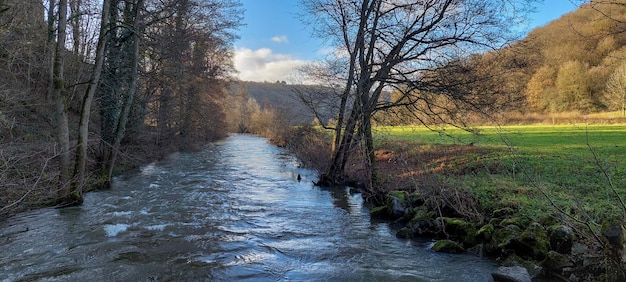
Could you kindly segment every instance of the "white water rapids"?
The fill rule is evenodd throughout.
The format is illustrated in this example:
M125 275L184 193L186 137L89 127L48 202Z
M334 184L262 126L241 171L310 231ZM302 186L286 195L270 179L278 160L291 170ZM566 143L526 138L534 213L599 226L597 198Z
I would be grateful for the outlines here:
M347 188L321 188L311 185L316 176L315 172L299 168L297 160L283 150L267 143L265 139L249 135L235 135L211 145L201 152L188 154L179 153L117 178L112 190L88 193L83 206L63 209L42 209L17 215L0 224L0 281L7 281L333 281L492 281L490 274L495 268L493 262L469 255L451 255L432 252L429 248L431 241L398 240L391 224L371 220L359 194ZM299 173L303 181L296 180Z

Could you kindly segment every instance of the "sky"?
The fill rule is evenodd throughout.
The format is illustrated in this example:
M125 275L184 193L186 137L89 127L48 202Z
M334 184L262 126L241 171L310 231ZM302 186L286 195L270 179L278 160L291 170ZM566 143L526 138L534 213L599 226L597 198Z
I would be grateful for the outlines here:
M238 72L237 77L244 81L266 81L270 82L285 81L291 84L303 82L296 76L298 67L323 57L325 47L322 41L311 36L311 29L302 22L302 10L298 0L240 0L245 11L244 16L244 26L239 29L240 39L235 42L235 54L234 63ZM537 7L536 12L531 14L529 25L530 29L546 24L577 8L568 0L544 0Z

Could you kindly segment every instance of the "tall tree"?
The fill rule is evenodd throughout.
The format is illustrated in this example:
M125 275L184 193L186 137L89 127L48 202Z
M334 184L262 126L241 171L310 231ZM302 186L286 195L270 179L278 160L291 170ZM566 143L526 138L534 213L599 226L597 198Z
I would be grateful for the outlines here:
M112 0L110 2L108 37L105 46L106 54L104 71L104 77L99 84L100 110L102 117L102 137L101 148L102 168L106 181L105 185L109 186L122 140L124 136L130 112L138 87L139 65L140 55L139 50L143 27L142 13L144 4L143 0L132 1Z
M55 134L59 151L60 186L58 198L63 202L70 197L71 160L70 141L70 135L67 102L64 77L65 67L65 51L67 18L67 0L59 0L56 25L54 23L55 17L49 18L49 27L53 27L56 31L56 40L54 43L54 50L50 72L51 74L51 80L49 84L48 96L51 100L54 106L54 118L56 126ZM55 1L50 0L50 9L54 11Z
M361 160L368 173L368 187L372 187L375 175L371 118L376 111L398 105L380 99L384 89L392 88L402 92L406 97L402 103L424 101L424 97L414 96L425 92L448 96L454 100L472 102L467 97L466 87L459 87L459 82L440 75L447 73L457 73L466 69L461 58L473 52L490 49L498 49L510 41L512 23L520 21L520 12L525 12L533 1L485 0L436 0L414 1L378 0L317 0L301 2L313 16L317 35L329 38L340 56L337 61L345 62L343 72L343 86L335 131L335 145L330 170L322 176L321 183L326 184L341 182L348 158L360 144L365 152Z
M82 203L82 193L85 180L85 170L87 159L87 154L89 126L92 102L96 92L100 79L104 62L105 47L108 37L110 3L110 0L103 0L99 37L96 49L95 61L88 86L84 94L82 104L80 116L77 149L74 173L76 178L74 194L77 202Z

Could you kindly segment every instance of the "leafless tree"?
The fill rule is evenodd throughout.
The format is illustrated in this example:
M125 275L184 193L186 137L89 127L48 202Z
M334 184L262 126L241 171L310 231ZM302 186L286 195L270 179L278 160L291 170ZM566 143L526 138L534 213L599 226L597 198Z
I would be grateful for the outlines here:
M346 0L314 0L301 3L312 16L311 21L315 28L315 34L326 39L336 50L332 61L341 62L333 65L340 67L331 71L338 72L341 83L334 147L331 169L322 176L320 184L341 183L349 156L359 146L366 150L362 161L368 173L366 187L372 187L375 176L371 118L376 111L411 103L424 102L426 106L446 108L433 102L427 97L446 96L451 100L470 103L467 81L452 79L461 77L466 68L464 63L470 54L487 50L496 50L510 43L516 33L512 29L532 6L533 1L499 0L427 0L423 1L377 0L350 1ZM381 98L385 89L394 89L402 92L404 97L395 102Z

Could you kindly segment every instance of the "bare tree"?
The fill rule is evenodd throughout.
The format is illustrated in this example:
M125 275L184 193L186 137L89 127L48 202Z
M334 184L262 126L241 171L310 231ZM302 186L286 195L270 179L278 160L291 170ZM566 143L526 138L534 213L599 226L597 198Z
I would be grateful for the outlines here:
M56 123L56 128L55 135L57 139L59 154L60 184L62 187L59 191L59 198L62 201L70 196L70 180L71 176L70 171L71 164L70 135L67 104L66 103L65 82L64 78L65 66L65 51L67 18L67 0L59 0L58 5L58 19L56 25L54 23L54 18L49 18L49 26L56 27L56 40L54 44L54 52L50 71L51 75L49 85L48 96L54 105L54 119ZM50 9L54 11L55 1L50 1Z
M430 101L422 93L447 96L456 101L472 102L467 96L471 91L462 86L468 82L455 80L444 75L453 73L457 79L465 69L462 59L473 53L501 48L512 40L511 34L515 34L511 29L530 8L533 1L487 0L428 0L424 1L368 0L355 1L341 0L315 0L302 3L313 17L311 22L316 24L315 34L327 38L336 49L336 60L342 62L342 86L335 130L335 146L330 170L322 176L320 184L341 183L349 155L359 146L366 150L362 161L368 173L366 187L372 187L375 177L371 118L376 111L418 101ZM395 89L401 91L406 98L393 102L380 98L385 89Z
M613 73L609 78L606 84L605 95L605 99L604 103L608 105L610 109L617 110L621 110L622 114L622 117L626 117L626 64L622 64L621 66L617 67Z
M107 30L109 26L108 22L109 18L110 4L110 0L104 0L103 2L99 37L96 49L95 61L88 86L83 98L79 123L78 142L75 165L74 174L76 178L75 189L77 195L82 199L82 192L85 180L85 168L87 160L87 153L89 126L91 110L91 106L99 83L104 62L104 58L105 48L108 36ZM74 46L75 50L78 47Z

